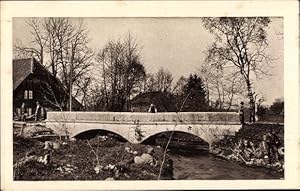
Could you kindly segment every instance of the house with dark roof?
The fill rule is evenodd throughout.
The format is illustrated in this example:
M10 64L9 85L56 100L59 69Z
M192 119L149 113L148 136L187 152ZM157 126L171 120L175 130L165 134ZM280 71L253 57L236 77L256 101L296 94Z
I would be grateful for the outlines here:
M158 112L173 112L177 111L177 107L175 98L171 93L165 92L161 92L157 91L155 92L149 92L141 93L134 97L131 101L131 107L132 111L137 112L148 112L148 110L151 104L154 104L157 109Z
M17 118L21 116L21 108L22 104L25 105L25 112L27 116L31 116L34 114L37 100L43 108L47 111L60 110L68 110L68 102L69 98L68 93L66 89L59 79L53 76L48 69L47 69L33 58L26 59L13 59L13 108L14 118ZM76 111L82 109L82 105L73 97L72 104L72 110Z

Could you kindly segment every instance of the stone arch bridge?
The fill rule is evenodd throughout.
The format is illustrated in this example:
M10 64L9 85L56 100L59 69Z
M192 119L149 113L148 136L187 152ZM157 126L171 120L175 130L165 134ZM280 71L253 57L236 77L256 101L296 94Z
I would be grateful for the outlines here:
M238 113L232 112L185 112L177 113L173 112L161 113L148 113L114 112L48 112L47 117L46 126L59 135L73 137L81 133L92 130L105 130L117 134L132 143L141 143L151 137L163 132L174 131L188 133L199 137L210 145L215 141L219 140L225 136L223 135L234 135L241 127L239 120Z

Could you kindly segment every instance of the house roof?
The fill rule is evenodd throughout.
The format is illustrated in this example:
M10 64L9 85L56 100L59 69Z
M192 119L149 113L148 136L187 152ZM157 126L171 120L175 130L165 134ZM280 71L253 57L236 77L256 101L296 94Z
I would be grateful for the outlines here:
M27 58L23 59L13 59L13 90L16 90L18 87L29 75L34 73L37 67L48 75L51 76L51 80L53 80L63 88L66 94L68 94L66 89L62 83L58 78L53 76L49 70L43 65L38 62L33 58ZM75 101L75 103L80 105L82 108L82 106L77 99L73 97L73 101Z
M32 58L29 58L25 59L14 59L13 62L13 90L15 90L27 77L29 75L32 73L33 73L33 65L34 59Z

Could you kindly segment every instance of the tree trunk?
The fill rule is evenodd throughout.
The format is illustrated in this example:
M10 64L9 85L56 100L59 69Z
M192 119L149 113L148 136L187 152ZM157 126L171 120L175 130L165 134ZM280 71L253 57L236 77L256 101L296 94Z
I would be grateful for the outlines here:
M251 83L249 79L247 79L247 88L248 92L249 104L249 120L250 124L251 122L255 122L255 107L254 96L252 90Z
M70 65L70 74L69 78L70 76L69 83L69 111L72 111L72 98L73 82L73 68L75 53L75 47L76 49L75 45L74 48L72 45L72 50L71 54L72 53Z
M72 72L73 68L72 65L73 65L71 62L70 71L70 77L69 82L70 80L69 87L69 111L72 111L72 92L73 78L73 70Z

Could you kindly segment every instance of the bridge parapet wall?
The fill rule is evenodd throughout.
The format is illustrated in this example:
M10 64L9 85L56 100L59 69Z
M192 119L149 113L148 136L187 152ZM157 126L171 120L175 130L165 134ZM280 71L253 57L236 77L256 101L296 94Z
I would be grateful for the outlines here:
M163 113L143 113L121 112L48 112L47 120L50 121L96 121L119 122L131 122L135 121L144 122L182 122L195 123L208 122L213 124L216 123L239 123L239 118L237 113L233 112L185 112L177 113L173 112Z

